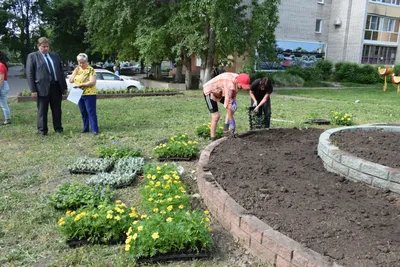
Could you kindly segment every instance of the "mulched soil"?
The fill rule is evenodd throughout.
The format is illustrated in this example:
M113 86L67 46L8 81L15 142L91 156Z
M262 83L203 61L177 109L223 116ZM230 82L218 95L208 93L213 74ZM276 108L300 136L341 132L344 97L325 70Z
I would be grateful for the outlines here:
M218 145L211 155L209 167L218 182L235 200L252 214L265 222L275 229L315 251L344 266L400 266L400 196L389 191L373 188L360 183L355 183L337 175L327 172L317 154L318 139L323 129L272 129L237 138L230 138ZM392 136L380 133L371 139L386 139L382 144L363 148L373 154L383 149L385 141L400 142L400 138L394 140ZM343 138L348 140L346 149L355 149L359 146L354 142L359 138L351 135ZM399 157L398 153L387 156L388 159ZM385 150L384 154L394 150Z

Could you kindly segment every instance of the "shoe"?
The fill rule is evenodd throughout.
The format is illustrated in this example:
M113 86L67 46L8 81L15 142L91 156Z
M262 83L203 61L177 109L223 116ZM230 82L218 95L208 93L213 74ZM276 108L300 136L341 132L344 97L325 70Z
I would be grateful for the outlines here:
M10 121L6 123L5 122L1 123L0 126L2 126L6 125L11 124L11 121Z
M85 133L89 132L89 130L82 130L81 133Z
M55 132L60 134L63 133L63 130L56 130Z
M100 133L96 132L93 132L93 135L98 135Z
M41 136L47 136L47 133L43 132L39 132L37 133Z

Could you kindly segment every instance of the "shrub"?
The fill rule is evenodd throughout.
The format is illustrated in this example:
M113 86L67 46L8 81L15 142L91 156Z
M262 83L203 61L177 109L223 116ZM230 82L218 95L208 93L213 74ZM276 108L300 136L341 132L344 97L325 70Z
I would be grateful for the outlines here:
M97 207L84 207L74 211L67 211L64 217L61 217L58 222L60 232L65 236L67 240L86 240L93 244L100 243L108 243L114 241L121 241L125 240L125 234L128 230L133 220L139 217L134 208L128 209L126 205L119 200L114 203L116 204L100 205Z
M339 112L332 111L331 114L331 121L333 124L347 126L353 125L353 117L351 113Z
M107 187L102 187L98 186L92 187L75 182L68 182L63 184L52 194L46 197L45 198L46 202L52 206L57 209L74 209L78 208L82 206L95 206L100 204L109 203L114 196L114 193Z
M299 87L303 86L304 82L304 79L299 76L284 72L280 71L272 74L271 73L271 78L273 82L274 86L291 87Z
M327 60L318 60L316 64L316 68L322 80L329 80L332 74L333 63L331 61Z

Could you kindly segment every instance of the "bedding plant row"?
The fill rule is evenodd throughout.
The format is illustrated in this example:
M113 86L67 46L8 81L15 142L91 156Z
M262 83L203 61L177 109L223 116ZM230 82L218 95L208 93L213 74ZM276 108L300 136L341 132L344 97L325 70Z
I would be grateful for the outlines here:
M94 201L75 210L68 209L63 217L58 220L59 230L64 236L67 242L80 241L91 244L106 243L118 243L125 242L125 251L135 259L151 257L162 254L187 252L196 253L203 251L209 251L212 247L211 229L209 225L210 221L207 211L192 210L189 197L175 165L165 163L161 165L149 164L144 167L144 177L140 190L140 201L138 207L129 207L120 200L112 201L108 198L98 202Z

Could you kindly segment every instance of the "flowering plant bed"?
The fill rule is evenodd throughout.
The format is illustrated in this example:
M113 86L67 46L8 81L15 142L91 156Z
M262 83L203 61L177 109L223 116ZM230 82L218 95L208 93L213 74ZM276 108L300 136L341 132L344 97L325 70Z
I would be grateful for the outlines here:
M350 126L354 124L353 119L353 115L349 113L343 112L338 112L332 111L331 116L331 120L333 123L337 125Z
M72 164L68 167L70 173L83 174L95 174L101 172L106 172L110 171L113 167L114 161L110 159L100 158L92 158L82 157L84 158L79 158Z
M204 138L210 138L210 133L211 123L207 123L209 124L204 124L197 126L195 131L198 136ZM223 128L222 126L218 126L216 130L216 136L217 138L221 138L223 135Z
M59 187L54 193L46 197L45 198L47 203L57 209L74 209L78 208L82 206L93 206L97 205L111 202L112 198L114 197L114 193L107 187L102 187L98 186L92 187L75 182L66 182Z
M159 145L154 148L154 154L156 158L164 160L169 159L179 158L180 160L184 159L188 160L197 157L198 153L199 153L199 149L197 141L190 140L186 134L181 134L183 135L178 135L170 138L167 142Z
M119 200L116 200L114 204L100 205L97 207L84 207L74 211L67 211L64 217L61 217L58 222L59 230L66 238L66 240L90 244L106 244L122 238L128 230L133 220L139 218L134 208L128 209L126 205Z

